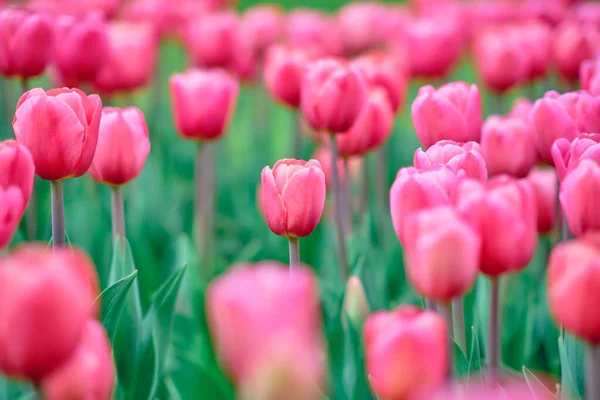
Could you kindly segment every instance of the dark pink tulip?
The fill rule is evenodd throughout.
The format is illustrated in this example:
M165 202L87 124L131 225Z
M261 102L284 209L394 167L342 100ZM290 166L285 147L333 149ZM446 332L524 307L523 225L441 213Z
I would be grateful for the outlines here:
M546 93L542 99L536 101L530 115L534 130L534 137L538 153L545 162L553 164L551 149L553 144L557 139L564 138L570 141L582 133L600 133L600 98L595 97L584 91L571 92L561 95L554 91Z
M579 163L573 170L569 172L561 183L560 188L560 202L571 232L577 237L589 231L596 231L600 229L600 213L595 201L600 195L600 165L595 161L588 159L583 159Z
M574 81L578 78L580 66L582 62L599 54L600 32L597 27L577 23L569 21L564 21L555 31L552 46L552 55L558 71L562 77L568 81Z
M314 130L330 133L338 133L348 131L356 121L366 103L368 92L364 77L357 70L340 61L333 59L323 59L308 65L302 84L301 95L301 107L304 117Z
M393 311L378 311L368 318L363 329L365 348L366 369L374 392L381 399L399 400L423 397L428 398L444 384L448 369L448 332L444 319L436 313L421 310L411 306L402 306Z
M591 95L596 96L600 96L600 58L594 58L596 59L585 60L581 65L579 73L580 84L582 89L588 91Z
M176 127L183 138L195 140L218 140L226 131L229 123L235 111L239 89L239 83L229 74L225 71L217 69L204 71L200 70L189 70L183 73L173 75L170 80L170 88L173 113Z
M322 50L323 54L329 56L340 56L343 52L343 40L341 31L335 23L333 19L318 11L309 9L298 8L287 14L285 25L285 38L292 46L307 47L317 47Z
M247 37L252 44L252 56L262 60L264 54L268 48L279 40L283 33L285 16L282 9L277 6L265 4L266 5L258 5L248 8L244 13L240 22L240 27L241 35Z
M562 138L555 141L551 150L554 163L559 179L562 181L569 172L576 168L583 159L588 159L600 164L600 134L586 134L578 137L569 142L569 140Z
M233 11L222 11L216 13L204 14L195 19L191 20L188 24L184 36L187 49L190 57L198 67L209 68L217 67L228 68L232 65L235 54L237 50L237 45L239 30L239 18Z
M301 87L306 67L311 57L308 51L298 48L292 48L281 46L272 46L268 52L265 60L264 75L264 79L265 85L270 94L277 100L293 108L299 108L301 97Z
M29 200L32 191L35 169L32 156L27 148L13 140L7 140L0 143L0 186L6 190L12 187L17 187L22 194L23 206L22 213Z
M505 116L497 116L493 115L488 118L483 125L481 140L481 152L485 160L489 174L492 176L503 174L508 174L518 178L526 176L537 161L537 153L534 140L532 126L526 121L517 117Z
M115 384L115 370L110 343L102 325L97 320L89 320L85 326L80 340L72 355L42 380L42 389L45 399L50 400L78 399L111 400Z
M420 170L426 170L432 167L444 166L457 174L464 174L464 176L486 182L488 174L485 162L479 144L475 142L459 143L449 140L443 140L438 142L425 151L420 148L416 150L413 160L414 167Z
M110 49L107 60L93 80L94 87L104 94L111 94L117 91L130 91L138 89L148 84L153 77L155 64L157 60L158 44L158 38L156 30L149 24L132 22L114 22L108 27L110 45Z
M532 185L535 194L537 215L537 225L538 233L543 234L550 232L554 226L554 218L556 207L558 188L556 173L552 168L548 168L534 167L530 172L527 179Z
M61 16L56 19L56 34L54 60L57 68L61 76L78 85L90 81L95 78L101 67L107 62L110 49L108 34L106 24L98 14L92 14L82 17Z
M44 15L16 9L5 9L0 11L0 73L6 76L15 76L27 79L42 74L51 58L53 45L53 30L49 18Z
M100 96L93 94L88 96L78 89L54 89L44 92L40 87L29 91L22 95L17 105L17 109L13 121L13 127L17 141L30 151L34 161L36 174L42 179L55 181L70 178L79 177L87 172L92 162L96 148L102 107Z
M479 141L481 135L482 115L480 94L476 85L469 85L463 82L454 82L445 85L436 90L432 86L428 85L421 88L411 107L411 114L416 133L422 143L426 148L441 140L453 140L457 142Z
M263 169L261 176L261 190L262 208L269 228L277 235L292 237L302 237L310 235L318 223L322 215L325 202L326 187L324 174L320 164L317 160L306 161L291 159L284 159L277 162L272 170L268 166Z
M73 249L61 249L47 250L41 246L29 246L20 249L0 261L0 291L4 297L0 305L0 370L10 376L25 377L37 382L69 358L79 342L87 321L94 316L95 312L91 305L99 292L95 268L92 262L83 252Z
M463 180L458 184L454 198L456 208L463 217L468 220L481 237L482 241L481 272L492 277L496 277L502 274L520 270L526 267L532 257L535 250L537 238L537 228L536 205L534 190L530 182L523 180L517 180L506 175L502 175L492 179L485 184L475 180Z

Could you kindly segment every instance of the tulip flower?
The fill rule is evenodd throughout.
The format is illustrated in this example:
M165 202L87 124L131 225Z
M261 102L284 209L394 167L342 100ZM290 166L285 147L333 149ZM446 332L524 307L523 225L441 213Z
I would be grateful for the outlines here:
M508 115L508 116L517 118L522 120L528 123L530 113L533 107L533 103L528 99L524 97L521 97L516 99Z
M426 148L438 141L446 139L461 142L474 141L478 142L480 138L482 121L481 102L479 91L476 85L469 85L463 82L453 82L445 85L436 90L430 85L421 88L411 107L411 114L416 133L422 143Z
M357 179L362 165L362 160L358 157L353 157L347 158L347 163L342 157L338 157L336 169L338 172L338 177L340 184L344 186ZM320 163L325 176L326 187L329 189L332 185L332 164L331 153L327 147L320 147L315 152L312 158L316 160ZM348 176L349 181L346 181L346 176ZM346 171L346 167L348 167L348 171Z
M554 62L562 78L568 81L575 81L578 77L580 67L583 62L599 54L600 49L598 45L600 38L600 32L595 26L582 24L571 21L564 21L555 29L552 47L552 54Z
M447 375L449 362L448 331L444 321L438 314L420 310L411 306L403 306L391 312L380 311L373 314L367 319L363 331L365 347L366 370L375 394L382 399L402 399L427 398L443 385Z
M0 73L5 76L19 76L23 81L42 74L50 60L53 43L53 31L49 18L42 14L32 13L21 10L8 8L0 11Z
M42 380L42 390L46 400L60 400L70 398L104 400L111 400L115 384L115 369L109 340L101 324L94 320L89 320L84 327L80 341L70 357Z
M83 252L73 249L57 249L49 251L40 246L22 247L10 255L0 260L0 290L3 300L0 305L0 371L10 376L29 378L36 383L68 359L73 353L85 329L86 321L95 315L98 309L90 307L99 293L96 271L92 262Z
M270 94L277 100L293 108L298 108L300 104L301 85L307 63L310 59L309 53L302 49L297 49L280 46L273 46L267 54L264 72L264 77L265 85Z
M532 385L528 383L527 378L521 379L502 377L502 382L473 382L473 379L469 382L458 384L451 384L434 395L426 398L428 399L415 399L418 400L502 400L506 399L517 400L556 400L555 395L547 389L543 381L538 385Z
M541 99L536 101L530 115L534 130L534 140L540 157L546 162L553 165L553 160L551 150L554 143L557 139L564 138L570 141L583 133L593 133L600 132L600 98L596 98L585 91L570 92L562 95L554 91L550 91Z
M253 393L261 388L281 389L281 383L295 391L277 398L266 393L248 398L275 398L314 399L316 387L324 383L326 362L321 327L321 320L316 277L310 269L298 266L290 278L290 272L281 264L269 262L261 264L241 266L233 269L215 280L208 288L206 304L208 324L217 354L224 369L236 385ZM252 296L247 296L247 290L252 287Z
M594 231L600 229L600 214L595 206L595 200L600 192L600 165L593 161L588 159L584 159L579 162L579 165L566 175L560 186L560 202L571 232L577 237L589 231Z
M502 174L508 174L520 178L525 177L537 161L537 153L534 141L532 127L524 120L519 118L508 116L490 116L483 124L481 140L481 152L485 160L487 169L491 176Z
M363 284L358 276L351 276L348 280L346 287L342 309L342 323L346 325L348 321L356 327L360 327L370 314L370 309L369 305Z
M385 16L386 11L384 7L377 3L373 2L353 2L345 5L340 8L337 14L337 21L344 43L345 54L357 54L368 50L382 42L384 38L383 28L381 21Z
M184 34L184 40L189 54L196 66L204 68L212 68L216 67L227 68L232 65L234 57L234 53L238 50L236 46L238 31L239 20L235 13L231 11L220 11L215 13L203 14L196 19L191 20L188 24Z
M3 249L8 246L14 234L23 215L24 207L25 209L27 203L24 201L23 196L19 189L15 186L11 186L7 188L0 187L0 249Z
M282 9L273 5L259 5L261 4L249 8L245 11L240 22L240 28L242 35L247 36L252 44L252 56L262 60L264 54L269 47L277 42L283 33L284 25L284 14Z
M418 169L427 169L438 166L445 166L456 173L485 182L488 175L485 162L481 152L479 144L475 142L459 143L449 140L441 140L425 151L420 148L416 150L413 160L414 167Z
M600 58L594 58L596 59L588 60L584 61L581 65L579 73L580 84L582 89L588 91L591 95L596 96L600 96Z
M591 160L595 162L600 162L599 156L600 154L600 134L584 134L570 141L563 138L556 140L552 146L551 153L559 180L562 181L566 175L578 166L582 160L587 159Z
M522 25L520 32L520 38L527 49L526 51L529 55L530 59L529 66L529 71L527 77L531 81L545 77L550 66L551 54L552 32L549 25L543 22L539 19L533 19Z
M343 51L343 43L342 32L338 27L334 20L323 13L315 10L301 8L298 8L288 13L285 24L285 37L287 42L294 46L303 47L316 47L321 50L324 55L331 56L340 56Z
M555 171L550 168L546 168L534 167L530 172L527 179L532 185L535 195L537 215L537 225L538 233L545 234L551 231L554 225L558 188Z

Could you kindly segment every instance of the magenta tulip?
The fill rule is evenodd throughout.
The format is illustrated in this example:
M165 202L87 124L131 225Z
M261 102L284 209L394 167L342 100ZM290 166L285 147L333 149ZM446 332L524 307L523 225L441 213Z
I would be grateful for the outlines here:
M535 194L537 215L537 225L538 233L545 234L549 232L553 229L556 210L558 187L555 170L548 168L534 167L530 172L527 179L532 185Z
M580 161L578 166L568 173L562 182L560 188L560 202L571 232L577 237L589 231L595 231L600 229L600 211L595 205L595 200L600 193L600 165L589 159L584 159Z
M561 138L556 140L552 146L551 153L558 177L562 181L568 173L577 167L582 160L587 159L600 163L600 134L585 134L573 139L570 143L568 139Z
M270 94L277 100L293 108L299 108L301 97L301 87L306 67L311 57L308 51L298 48L291 48L280 46L274 46L268 52L265 60L264 77L265 85Z

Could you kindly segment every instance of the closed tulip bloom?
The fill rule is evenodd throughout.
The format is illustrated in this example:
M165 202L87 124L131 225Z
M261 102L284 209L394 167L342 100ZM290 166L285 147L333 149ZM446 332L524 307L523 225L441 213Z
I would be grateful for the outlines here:
M560 181L562 181L569 172L576 168L583 159L588 159L600 164L600 134L583 134L570 141L563 138L556 140L552 146L551 152L555 167Z
M267 166L263 170L261 176L261 192L262 206L265 218L270 229L277 235L292 237L302 237L310 235L320 220L324 208L326 188L324 174L320 164L317 160L306 161L290 159L284 159L277 162L272 169Z
M68 359L76 348L84 331L86 323L95 314L96 309L90 307L99 293L96 271L90 259L81 251L73 249L56 249L49 251L40 246L31 246L22 248L0 261L0 290L3 300L0 304L0 370L9 376L25 377L37 382Z
M305 47L310 47L315 46L322 50L323 54L330 56L338 56L342 55L343 49L343 42L342 33L333 19L321 12L315 10L302 8L297 8L287 14L285 25L285 37L287 42L294 46Z
M592 25L582 24L570 21L565 21L555 29L552 47L552 53L554 62L561 76L568 81L575 81L578 77L580 65L586 60L598 55L599 50L600 33L597 28Z
M491 116L483 123L481 142L481 151L485 160L489 174L493 176L501 174L508 174L520 178L525 177L537 161L537 153L534 141L531 125L522 119L508 116Z
M481 240L476 231L459 217L452 208L450 206L427 209L412 214L407 218L406 229L411 234L406 236L404 256L407 276L411 284L419 294L427 298L442 302L447 302L454 298L462 295L472 287L479 271L481 248Z
M345 54L351 55L366 51L380 43L383 40L381 20L384 18L385 8L379 4L374 2L353 2L345 5L340 8L337 14L337 22L341 30L344 43Z
M588 91L591 95L596 96L600 96L600 58L594 58L596 59L588 60L584 61L581 65L579 73L580 84L582 89Z
M535 250L537 239L537 227L536 204L534 190L530 182L523 180L517 180L506 175L502 175L492 179L486 184L473 180L463 180L458 184L454 198L455 205L458 211L471 225L479 234L482 240L482 251L480 268L481 272L491 277L496 277L502 274L520 270L526 267L532 257Z
M421 310L411 306L402 306L391 312L380 311L375 313L368 318L363 330L365 349L366 369L374 391L378 398L389 400L403 400L430 396L444 384L448 369L448 332L444 319L436 313Z
M600 98L596 98L585 91L570 92L561 95L551 90L541 99L536 101L530 115L534 130L534 138L539 155L544 161L552 165L554 163L551 151L552 146L557 139L564 138L570 141L583 133L595 133L600 132Z
M54 59L57 68L63 77L75 85L91 81L96 75L102 66L106 63L110 53L110 47L108 33L106 24L98 14L91 14L84 17L63 16L56 19L56 33Z
M265 60L264 77L265 86L271 95L277 100L293 108L299 108L301 97L301 86L306 66L311 58L308 52L299 48L293 48L281 46L272 46L268 52Z
M520 97L515 100L511 109L508 115L512 117L518 118L527 122L529 121L529 116L533 107L533 103L525 97Z
M233 63L234 53L237 49L236 44L238 32L239 20L234 11L221 11L214 13L202 14L196 19L191 20L186 29L184 35L185 43L189 54L197 67L210 68L216 67L227 68Z
M248 8L243 15L240 28L243 35L247 36L251 39L253 56L261 59L268 47L277 42L283 33L284 23L284 14L282 8L272 5L265 4L263 5L258 5Z
M480 94L476 85L469 85L463 82L454 82L442 86L437 90L428 85L421 88L411 107L411 114L416 133L422 143L426 148L441 140L447 139L458 142L479 141L481 135L482 115Z
M101 183L116 186L125 184L136 178L142 171L150 150L150 144L148 130L143 113L137 107L129 107L124 109L105 107L102 112L97 149L89 172L93 179Z
M533 80L545 77L550 66L551 55L552 32L549 25L537 19L533 19L522 25L520 32L520 37L529 54L529 71L526 78Z
M548 168L534 167L530 172L527 179L532 185L535 195L537 215L537 225L538 233L543 234L550 232L554 225L554 219L556 207L558 188L555 170Z
M481 148L477 142L458 143L451 140L441 140L425 151L420 148L416 150L413 160L414 167L418 169L428 169L432 167L444 166L458 174L464 174L464 176L480 180L486 182L488 173L485 161L481 153Z
M29 149L33 158L36 174L42 179L54 181L81 176L87 172L92 162L96 148L102 105L100 97L94 94L88 96L78 89L54 89L44 92L40 87L29 91L22 95L17 105L17 109L13 121L13 127L17 141Z
M308 66L303 80L301 92L301 106L304 117L314 130L335 133L345 132L349 130L358 118L366 102L368 94L365 80L359 72L340 61L333 59L323 59L313 63Z
M347 281L342 308L342 320L345 327L348 321L356 327L360 327L370 314L370 309L369 305L363 284L358 276L351 276Z
M11 187L17 187L21 193L23 202L23 211L29 200L33 186L35 169L32 157L28 149L24 146L19 144L13 140L7 140L0 143L0 186L6 190Z
M183 138L195 140L217 140L226 132L229 123L235 111L239 90L239 83L229 74L225 71L217 69L204 71L200 70L189 70L183 73L173 75L170 80L170 88L173 113L176 127Z
M111 400L115 384L115 370L110 343L102 325L97 320L89 320L86 324L77 347L69 358L43 379L42 384L42 391L46 400L78 399L103 400Z
M5 9L0 11L0 73L6 76L16 76L27 79L40 75L45 69L51 58L53 42L53 32L50 20L42 14L32 13L16 9Z
M593 161L588 159L584 159L580 161L579 165L566 175L560 186L560 202L571 232L576 236L580 236L586 232L600 230L600 213L594 202L600 194L600 165Z
M0 186L0 250L8 246L16 230L23 215L24 210L27 204L23 197L23 195L19 188L15 186L4 188Z

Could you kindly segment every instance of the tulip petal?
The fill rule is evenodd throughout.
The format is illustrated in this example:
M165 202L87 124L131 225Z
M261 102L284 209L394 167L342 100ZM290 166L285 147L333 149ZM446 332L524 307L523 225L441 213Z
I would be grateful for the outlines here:
M273 172L269 167L265 167L261 174L261 193L262 209L265 216L265 219L270 229L276 234L282 236L287 235L287 211L283 200L277 189L274 177Z
M281 195L287 211L287 231L290 236L301 237L308 236L315 228L321 218L325 202L325 195L326 189L324 172L319 168L315 166L301 169L293 175L286 184Z

